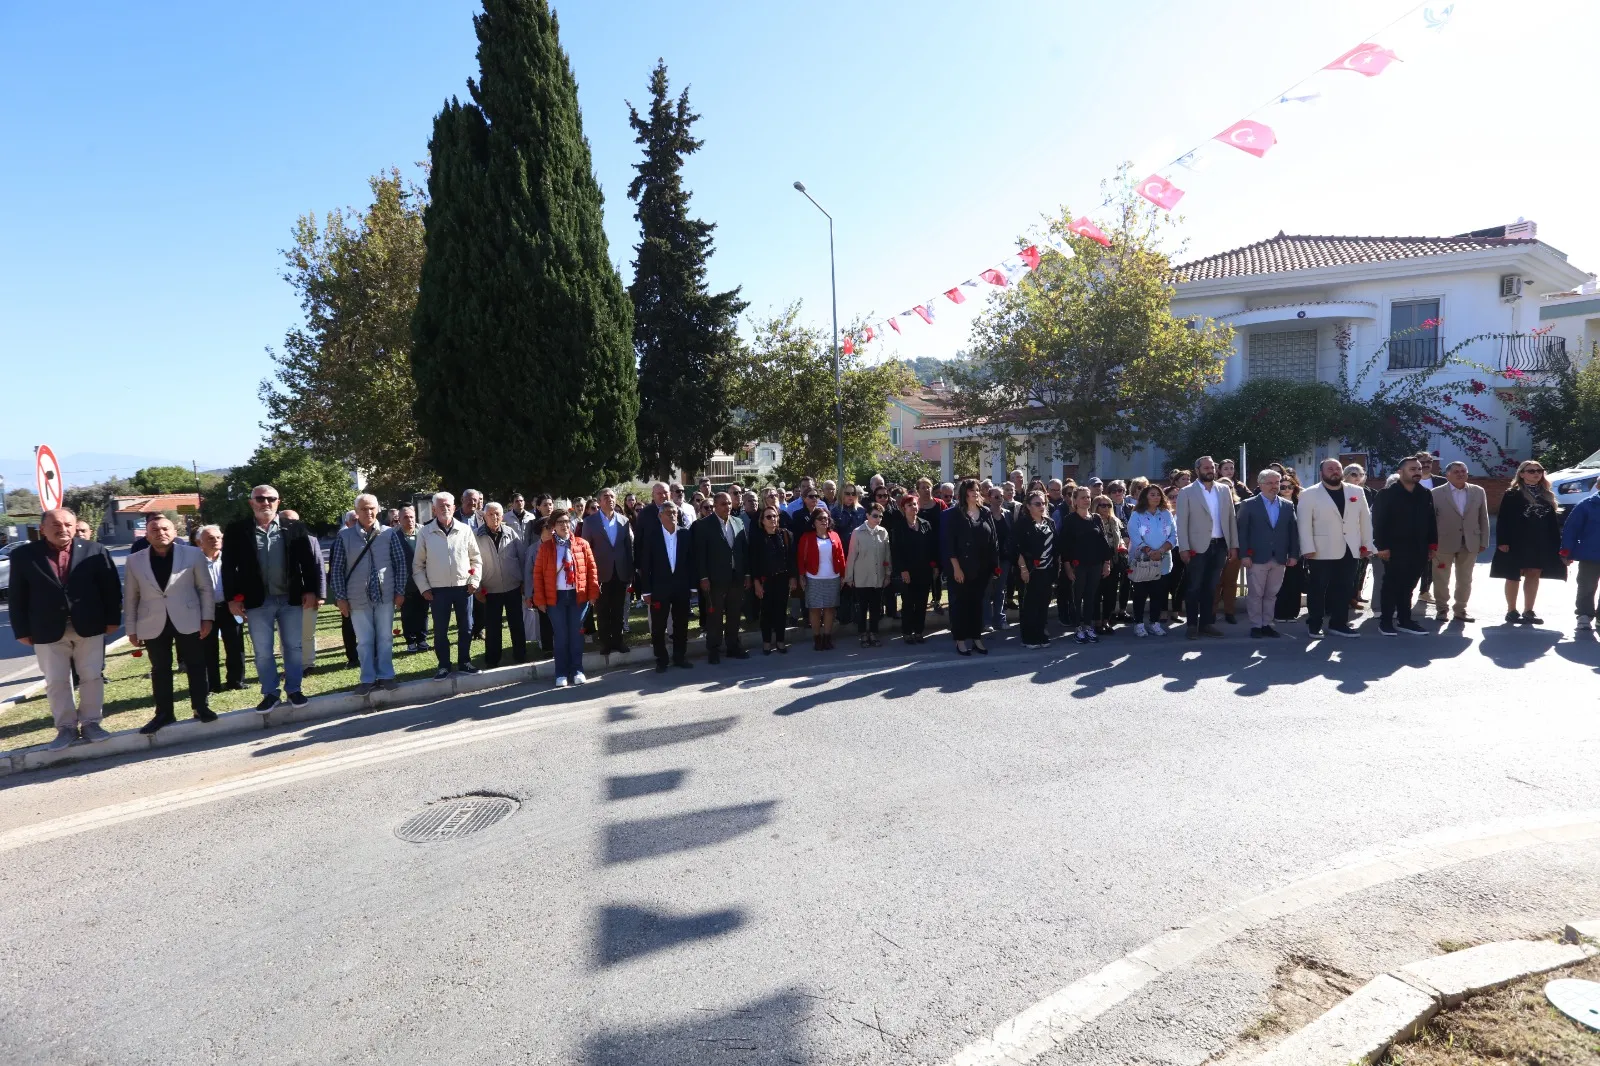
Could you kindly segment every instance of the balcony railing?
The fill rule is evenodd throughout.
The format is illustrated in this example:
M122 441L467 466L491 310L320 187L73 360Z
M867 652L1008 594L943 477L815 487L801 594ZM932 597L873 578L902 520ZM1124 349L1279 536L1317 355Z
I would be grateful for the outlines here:
M1500 349L1497 369L1503 372L1509 370L1529 373L1556 372L1566 369L1569 364L1565 339L1558 336L1533 336L1522 334L1509 334L1500 336Z
M1441 338L1436 337L1391 337L1388 346L1388 370L1414 370L1436 366L1440 363L1442 356Z

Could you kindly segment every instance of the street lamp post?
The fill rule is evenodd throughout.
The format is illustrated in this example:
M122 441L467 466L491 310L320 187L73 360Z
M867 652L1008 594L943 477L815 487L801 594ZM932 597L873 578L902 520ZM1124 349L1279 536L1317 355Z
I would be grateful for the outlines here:
M842 494L845 480L844 471L844 448L843 441L844 429L842 411L842 378L839 347L839 332L838 328L836 268L834 252L833 218L811 195L801 181L795 181L792 186L822 212L829 222L830 282L832 290L833 356L835 383L835 404L837 440L837 477L838 491Z

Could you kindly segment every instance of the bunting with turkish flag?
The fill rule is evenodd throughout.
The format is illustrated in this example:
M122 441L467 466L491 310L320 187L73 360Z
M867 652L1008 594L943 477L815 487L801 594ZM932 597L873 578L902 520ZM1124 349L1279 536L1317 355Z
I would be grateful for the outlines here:
M1266 151L1276 143L1276 138L1271 128L1262 123L1247 119L1238 121L1213 139L1237 148L1259 158L1263 157Z
M1178 188L1167 179L1157 174L1152 174L1140 183L1137 190L1140 196L1166 210L1172 210L1184 195L1184 190Z
M955 304L962 304L965 300L965 296L959 290L959 285L946 291L944 295Z
M1080 216L1068 225L1068 232L1090 239L1106 247L1111 247L1111 241L1108 236L1085 216Z
M1040 262L1040 253L1036 245L1030 245L1022 250L1019 254L1030 270L1036 270Z
M926 323L931 324L935 318L933 308L927 304L919 304L911 310L921 317Z
M997 269L991 268L984 271L979 275L983 280L988 282L993 285L1004 287L1007 283L1006 276Z
M1400 61L1395 53L1375 43L1364 43L1349 50L1324 68L1328 70L1348 70L1370 78L1381 74L1391 62Z
M854 353L854 341L852 335L846 334L843 340L842 347L843 354L850 355Z

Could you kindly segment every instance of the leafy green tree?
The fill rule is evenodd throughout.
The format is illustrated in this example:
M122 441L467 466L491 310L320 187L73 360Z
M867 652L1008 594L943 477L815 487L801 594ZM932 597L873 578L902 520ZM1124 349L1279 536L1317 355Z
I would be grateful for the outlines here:
M1573 465L1600 448L1600 345L1597 345L1580 368L1569 363L1557 371L1547 384L1537 387L1518 388L1509 392L1513 415L1526 424L1540 449L1540 460L1548 469L1556 470Z
M752 346L743 353L733 378L734 434L740 440L773 440L784 447L784 462L776 471L777 478L791 484L801 475L831 476L835 469L837 441L833 350L827 333L800 323L798 302L774 318L756 325ZM870 469L879 454L889 451L886 411L889 399L915 388L915 378L901 362L868 364L859 351L851 356L840 353L846 470Z
M40 500L38 496L33 490L25 488L18 488L5 492L6 511L10 514L40 515Z
M63 493L63 504L73 511L80 520L86 522L97 531L111 505L112 497L137 494L145 490L135 490L128 480L113 478L98 483L70 486ZM192 487L193 476L191 471L189 480Z
M583 132L575 81L558 38L558 23L545 0L485 0L483 14L474 17L481 80L467 82L471 101L449 100L434 120L425 239L426 252L413 326L417 421L433 466L453 486L473 484L489 492L543 489L566 495L624 479L640 468L635 432L638 404L631 307L609 255L602 217L602 197Z
M219 483L223 479L214 472L202 472L198 474L190 468L174 465L143 468L137 471L127 484L132 493L153 495L181 493L203 492Z
M646 118L630 105L630 123L645 151L629 190L641 228L641 242L636 248L635 275L629 291L634 311L634 346L639 358L638 444L645 476L667 477L675 467L692 473L701 470L715 447L736 445L729 437L729 379L737 347L736 318L747 306L736 289L714 294L708 291L706 276L715 225L689 217L690 194L683 186L681 170L685 158L704 145L689 132L699 117L690 110L687 90L672 100L664 61L659 61L650 81L651 103Z
M854 478L859 484L865 484L874 474L881 475L887 485L901 485L910 489L922 477L938 483L942 471L939 465L910 450L895 448L873 460L856 466Z
M1170 264L1157 242L1162 218L1124 182L1109 204L1116 216L1110 248L1067 232L1072 215L1064 211L1049 227L1072 246L1072 258L1046 251L1037 269L1000 292L972 328L972 366L956 375L953 405L959 415L997 425L1026 426L1028 432L1047 436L1082 455L1091 454L1097 441L1125 453L1181 424L1208 387L1219 382L1231 347L1231 329L1207 321L1187 322L1171 315Z
M969 360L964 353L958 353L955 357L948 359L929 357L903 358L899 360L911 370L919 383L926 385L936 381L948 381L955 372L968 364Z
M417 392L411 369L412 325L422 264L425 194L392 169L369 178L373 201L362 213L352 209L330 212L320 225L315 214L302 215L296 222L283 276L299 296L306 322L287 333L282 352L269 350L275 365L274 376L260 383L259 394L270 418L267 426L281 441L303 443L320 456L363 471L371 484L389 492L431 487L437 479L428 466L422 441L409 423Z
M1181 444L1173 452L1185 466L1195 457L1209 454L1220 458L1237 455L1240 444L1246 445L1252 466L1258 468L1271 461L1282 461L1334 436L1344 407L1340 391L1334 384L1321 382L1295 382L1256 378L1230 392L1207 394L1200 402Z
M263 442L247 463L231 469L217 489L203 497L202 515L206 521L223 525L251 515L248 499L253 486L268 483L278 490L281 508L295 510L302 520L313 527L324 528L336 525L353 505L355 494L351 486L350 473L339 463L315 456L305 448Z

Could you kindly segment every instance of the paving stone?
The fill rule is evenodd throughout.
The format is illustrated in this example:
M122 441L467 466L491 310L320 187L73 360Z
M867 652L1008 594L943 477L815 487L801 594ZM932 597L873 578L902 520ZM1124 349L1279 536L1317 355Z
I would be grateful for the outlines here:
M202 723L193 719L185 719L163 728L151 737L152 747L163 747L209 739L221 736L265 729L265 716L260 712L250 709L220 714L214 723Z
M1600 943L1600 918L1571 923L1565 927L1566 938L1569 943L1580 943L1585 940Z
M1584 960L1588 956L1580 946L1543 941L1514 940L1487 944L1408 964L1396 972L1396 976L1421 981L1438 992L1447 1006L1453 1006L1469 995L1499 987L1530 974L1540 973Z
M1373 979L1334 1008L1257 1059L1252 1066L1348 1066L1352 1063L1366 1064L1376 1062L1394 1041L1409 1037L1440 1008L1437 999L1386 973Z

